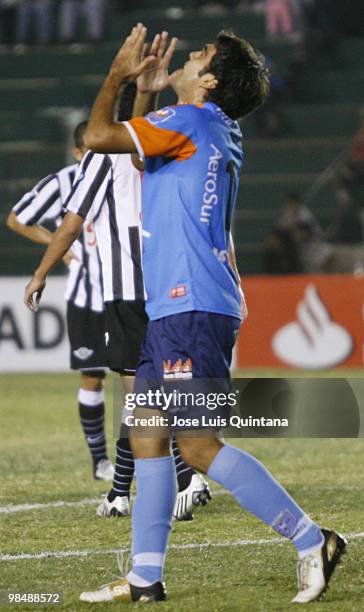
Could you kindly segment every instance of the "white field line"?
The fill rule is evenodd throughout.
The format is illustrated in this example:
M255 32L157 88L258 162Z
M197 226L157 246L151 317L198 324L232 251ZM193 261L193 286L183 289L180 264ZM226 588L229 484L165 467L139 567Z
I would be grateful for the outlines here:
M22 560L39 560L51 558L56 558L83 557L116 554L122 552L129 552L130 548L121 548L117 549L92 549L80 550L43 552L37 553L23 553L14 555L6 554L0 554L0 561L8 562ZM215 548L249 546L266 545L279 545L287 543L288 540L281 538L271 538L267 539L251 539L220 542L211 542L180 544L171 544L168 549L181 550L185 550ZM364 531L357 533L344 534L349 541L355 539L360 539L364 538Z
M53 502L43 503L10 504L5 506L0 506L0 514L11 514L19 512L23 512L41 510L50 508L79 507L101 503L103 495L91 498L87 498L76 501L67 502L62 500ZM350 491L361 490L361 487L347 485L330 487L328 484L327 486L300 486L299 488L303 490L345 490ZM213 489L212 492L213 497L228 495L232 495L229 492L223 489Z
M17 504L13 504L5 506L0 506L0 514L10 514L18 512L23 512L37 510L41 510L49 508L76 507L82 507L87 505L91 505L99 503L102 501L102 496L97 497L81 499L81 500L69 502L63 501L62 500L53 502L45 503L35 503Z
M63 501L62 500L53 502L45 503L12 504L5 506L0 506L0 514L10 514L22 512L42 510L52 508L75 507L80 507L102 503L101 502L104 496L100 495L99 497L87 498L81 500L69 502ZM213 497L223 495L229 495L231 494L223 489L213 491Z

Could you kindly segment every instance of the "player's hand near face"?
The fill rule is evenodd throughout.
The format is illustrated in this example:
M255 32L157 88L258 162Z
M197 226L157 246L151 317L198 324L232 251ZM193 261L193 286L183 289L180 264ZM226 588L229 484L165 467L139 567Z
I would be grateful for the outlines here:
M110 69L110 76L114 77L121 82L135 81L139 75L156 61L156 56L145 53L145 42L147 34L147 28L139 22L132 30L120 49L113 62Z
M24 302L28 309L32 311L32 312L36 312L42 296L43 291L46 285L45 279L39 277L35 274L31 280L26 287L24 297Z
M137 83L138 91L142 93L158 93L168 87L170 83L170 77L168 73L169 66L177 45L177 38L173 37L168 47L168 32L164 31L160 34L156 34L148 53L147 45L143 45L142 58L147 57L147 53L151 56L156 59L148 65L146 67L137 79Z
M173 39L167 48L167 33L158 34L154 39L149 54L146 44L147 29L139 23L131 32L122 46L113 63L93 106L84 138L85 145L97 153L125 153L138 154L137 146L125 125L115 121L120 90L128 81L136 80L143 74L138 83L138 99L134 106L134 116L144 115L151 110L147 106L152 104L152 98L169 84L168 68L177 43L177 39Z

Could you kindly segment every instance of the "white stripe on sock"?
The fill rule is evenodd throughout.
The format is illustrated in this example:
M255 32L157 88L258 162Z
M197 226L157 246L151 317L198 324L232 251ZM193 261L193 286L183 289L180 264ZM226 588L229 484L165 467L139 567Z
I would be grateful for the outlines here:
M88 406L96 406L104 402L105 393L103 389L99 391L91 391L80 388L78 392L78 401L82 404Z
M303 550L297 551L297 553L300 559L302 559L307 556L321 549L323 545L325 540L323 535L322 534L322 539L320 543Z
M306 534L308 530L312 527L313 523L313 522L305 513L305 515L301 517L297 524L296 531L294 537L290 540L293 542L297 541L299 539Z
M133 566L145 565L149 566L162 567L165 561L165 555L162 553L153 553L147 552L149 553L143 553L137 554L133 556Z
M137 587L147 587L151 585L152 583L142 578L133 572L132 571L127 574L126 578L130 584L131 584Z

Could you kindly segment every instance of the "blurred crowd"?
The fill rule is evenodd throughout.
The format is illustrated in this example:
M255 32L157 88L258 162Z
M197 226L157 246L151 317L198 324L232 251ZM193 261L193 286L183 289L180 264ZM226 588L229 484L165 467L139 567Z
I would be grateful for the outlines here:
M336 202L336 215L327 228L322 229L304 200L296 192L287 195L280 215L265 241L264 254L264 270L268 273L276 274L354 271L364 261L363 246L363 222L358 193L364 184L364 111L360 117L359 126L345 157L334 166L330 180ZM299 53L289 72L283 75L270 59L266 58L271 76L271 94L268 102L254 116L255 135L264 138L278 138L283 135L281 109L291 97L294 90L294 76L299 79L300 67L313 62L322 49L335 50L336 41L343 35L364 34L364 0L347 0L340 2L329 0L191 0L187 2L171 0L170 15L179 18L188 10L195 10L202 16L217 16L242 15L248 11L264 14L267 39L275 41L286 40L296 43ZM105 39L107 19L110 13L117 12L122 13L139 7L138 0L0 0L0 41L11 47L28 45L71 44L80 40L95 44ZM152 8L158 9L158 0Z
M364 108L360 111L358 127L347 150L333 166L327 180L336 202L336 210L327 227L321 227L310 209L298 193L291 193L287 195L280 213L272 229L267 236L264 247L263 263L264 271L269 274L287 274L332 272L341 273L353 272L364 275L364 211L361 204L364 193ZM320 191L317 200L320 210Z
M344 189L336 190L336 211L333 219L327 228L322 229L312 212L298 193L291 193L287 195L280 214L274 226L265 240L263 256L263 271L268 274L333 273L357 273L364 274L364 226L362 213L359 201L352 197L350 193Z
M0 0L0 5L3 41L10 45L15 44L17 45L35 43L47 45L51 42L70 43L74 42L77 37L77 29L80 18L84 21L87 39L91 42L98 42L104 37L104 28L107 0Z
M172 0L170 10L175 11L174 16L182 16L185 10L198 10L202 16L227 16L231 13L243 13L247 11L253 11L265 14L267 36L272 39L284 38L303 43L310 51L324 44L333 44L339 34L359 34L364 32L364 9L362 0L347 0L343 2L334 2L330 0L192 0L186 3L179 0ZM126 11L138 8L138 1L126 0L0 0L0 21L2 41L9 45L34 43L47 45L51 42L68 43L77 40L79 23L83 20L86 40L92 43L99 42L105 35L106 16L109 11ZM158 0L152 8L158 9Z
M108 12L114 10L125 11L133 8L133 2L129 0L0 0L0 21L2 41L7 45L38 44L46 45L52 43L69 44L78 41L80 24L85 30L84 40L91 43L99 43L105 36L105 25Z

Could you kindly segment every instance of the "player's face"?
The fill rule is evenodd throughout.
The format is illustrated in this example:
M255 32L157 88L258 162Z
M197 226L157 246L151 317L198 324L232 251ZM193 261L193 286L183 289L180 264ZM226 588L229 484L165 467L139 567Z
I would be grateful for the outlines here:
M178 94L199 85L201 77L201 73L203 73L210 64L211 61L217 50L215 45L211 44L206 44L201 50L192 52L189 55L189 60L185 63L183 68L175 71L171 76L171 80L172 86Z

